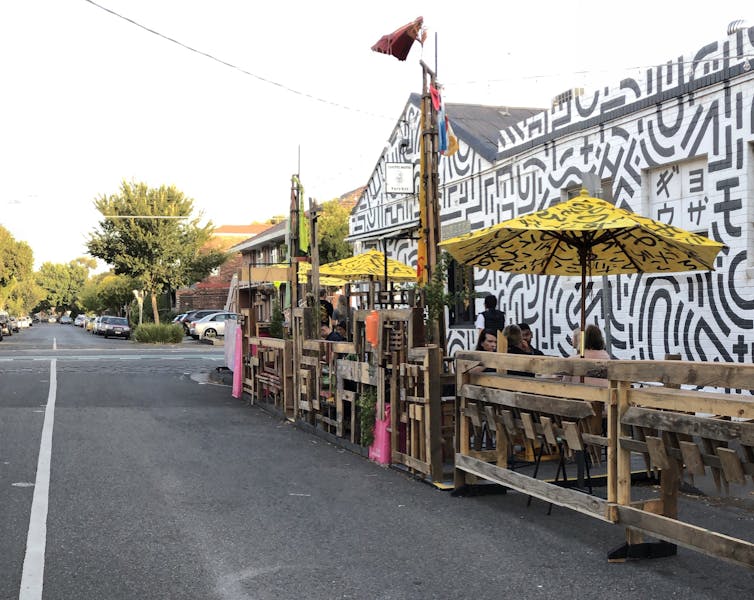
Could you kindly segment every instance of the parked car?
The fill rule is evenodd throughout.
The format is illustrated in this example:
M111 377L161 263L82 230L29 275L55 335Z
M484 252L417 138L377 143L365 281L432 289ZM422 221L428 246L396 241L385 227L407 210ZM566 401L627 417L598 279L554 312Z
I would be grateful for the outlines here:
M70 325L73 321L70 316L66 315L62 315L59 320L60 324Z
M9 325L12 332L13 333L17 333L21 330L20 329L17 318L14 316L9 317L10 324Z
M91 332L96 335L100 335L100 326L102 317L100 316L96 316L98 317L95 317L92 323Z
M181 322L184 328L186 335L191 335L191 330L190 332L192 322L195 322L208 315L220 312L224 312L224 308L218 308L214 309L199 309L187 312L182 319Z
M11 336L13 332L12 329L9 316L7 314L0 314L0 336L4 335Z
M83 314L78 314L74 320L74 325L79 327L83 327L86 321L86 316Z
M24 329L25 329L31 326L31 320L28 316L18 317L18 322L19 328Z
M101 318L100 325L100 332L106 339L109 337L121 337L129 340L131 334L131 330L128 321L125 317L105 316Z
M97 318L98 317L87 317L84 327L84 329L88 332L93 332L95 322Z
M220 336L224 336L225 332L225 324L226 320L235 320L237 317L236 313L222 311L210 314L205 316L197 321L192 322L190 330L190 335L196 340L205 338L210 339Z

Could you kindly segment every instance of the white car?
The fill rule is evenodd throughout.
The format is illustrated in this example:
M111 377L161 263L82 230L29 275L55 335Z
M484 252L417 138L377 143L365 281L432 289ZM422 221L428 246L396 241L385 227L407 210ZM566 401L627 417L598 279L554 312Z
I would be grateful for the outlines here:
M233 320L237 319L236 313L228 312L217 312L205 316L197 321L192 322L189 333L195 339L211 339L220 336L224 336L225 332L225 324L226 320Z

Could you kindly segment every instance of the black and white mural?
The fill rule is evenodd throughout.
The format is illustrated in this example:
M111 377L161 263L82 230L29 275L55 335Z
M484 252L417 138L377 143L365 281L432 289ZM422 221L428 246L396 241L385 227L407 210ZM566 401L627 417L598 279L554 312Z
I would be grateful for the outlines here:
M617 84L578 95L498 133L498 159L487 163L461 138L461 151L441 161L442 226L465 223L471 231L557 203L580 189L584 172L601 184L597 194L621 207L722 241L729 248L719 255L715 272L668 275L643 274L599 277L590 280L586 320L610 329L613 353L619 358L662 358L670 352L688 360L754 362L754 139L754 27L704 46L691 56L681 56ZM580 279L576 278L530 276L475 270L475 291L496 295L510 322L530 322L537 346L547 354L570 355L570 335L579 322ZM416 217L417 209L397 206L410 198L391 198L382 193L379 164L364 196L352 216L351 231L377 231ZM409 104L382 160L418 160L418 107ZM448 336L449 352L473 347L477 337L473 329L451 329ZM410 264L415 258L415 245L397 240L388 246L393 256ZM411 134L400 136L401 125ZM404 136L410 143L401 148Z

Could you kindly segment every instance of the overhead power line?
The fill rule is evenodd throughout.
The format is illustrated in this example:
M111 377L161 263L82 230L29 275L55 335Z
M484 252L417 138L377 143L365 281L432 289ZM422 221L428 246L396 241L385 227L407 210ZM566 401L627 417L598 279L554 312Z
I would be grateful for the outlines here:
M185 49L268 84L289 92L314 101L335 107L375 117L394 120L393 118L363 110L359 108L346 105L329 100L295 89L283 84L251 72L234 64L191 46L148 27L107 7L103 6L92 0L84 0L84 1L129 23L163 39L179 46Z

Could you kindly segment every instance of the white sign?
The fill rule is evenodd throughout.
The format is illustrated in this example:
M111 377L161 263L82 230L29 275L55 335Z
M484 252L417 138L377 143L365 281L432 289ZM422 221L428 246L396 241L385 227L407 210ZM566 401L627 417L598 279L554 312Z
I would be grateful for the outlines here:
M386 167L385 180L387 193L391 193L414 194L414 166L410 163L386 163Z

